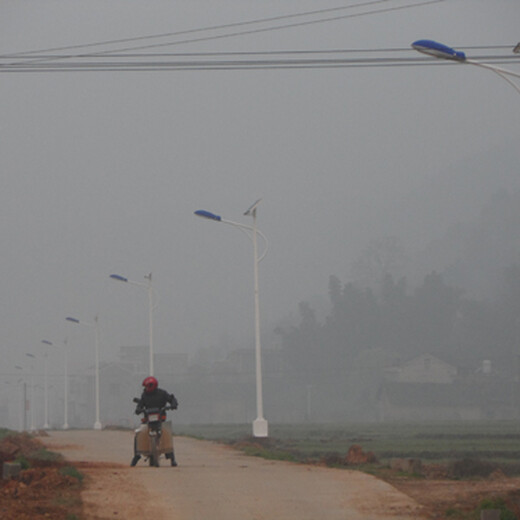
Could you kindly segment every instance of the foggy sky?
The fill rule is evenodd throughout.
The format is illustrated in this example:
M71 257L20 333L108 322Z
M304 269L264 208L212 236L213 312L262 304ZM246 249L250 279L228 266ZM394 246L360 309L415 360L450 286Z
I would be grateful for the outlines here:
M432 67L415 67L246 71L5 73L1 75L0 153L2 161L0 199L1 272L0 353L2 357L0 376L9 377L15 364L27 364L26 351L41 356L43 338L60 345L68 337L72 364L77 370L93 362L93 331L65 322L66 315L89 321L99 315L103 360L113 360L119 346L148 344L148 302L145 290L108 279L113 272L141 282L150 271L158 297L154 328L154 351L195 353L199 348L217 347L223 337L237 348L253 346L253 250L250 242L237 228L195 218L193 211L204 208L231 220L252 224L242 213L259 197L258 226L269 239L269 253L260 266L260 296L262 331L271 330L278 318L297 312L297 303L326 293L329 274L348 282L351 265L370 241L385 235L400 236L412 255L443 234L452 222L474 218L490 195L499 188L518 189L520 96L494 73L466 65L450 64ZM330 1L122 1L5 0L0 7L0 44L3 54L157 34L301 12L350 4ZM449 0L428 6L220 40L173 46L171 52L367 49L403 48L420 38L432 38L456 47L517 44L520 10L517 0ZM57 364L59 347L50 352ZM413 3L395 0L393 6Z

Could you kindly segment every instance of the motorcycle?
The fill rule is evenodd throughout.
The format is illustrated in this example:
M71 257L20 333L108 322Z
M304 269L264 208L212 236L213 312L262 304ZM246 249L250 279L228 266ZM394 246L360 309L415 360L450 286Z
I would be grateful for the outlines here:
M152 408L136 410L137 413L143 413L140 427L135 430L134 445L134 456L131 462L131 466L135 466L142 456L147 460L150 466L159 467L159 458L163 453L166 458L170 460L171 466L177 466L174 455L172 431L171 421L166 421L166 411L175 409L169 405L162 408ZM134 397L133 401L139 404L139 399Z

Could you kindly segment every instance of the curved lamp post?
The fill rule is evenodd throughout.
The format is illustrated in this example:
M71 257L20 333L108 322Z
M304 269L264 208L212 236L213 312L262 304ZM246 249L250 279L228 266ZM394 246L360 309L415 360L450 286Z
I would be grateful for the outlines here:
M48 354L46 351L44 354L44 424L43 429L49 429L48 416L48 359L47 361ZM54 344L47 340L41 340L42 343L48 346L52 346Z
M464 52L455 50L455 49L448 46L432 40L423 39L413 42L411 46L418 51L436 58L444 59L473 65L490 70L506 81L520 94L520 86L513 82L508 76L520 78L520 74L512 71L508 70L489 64L467 58ZM517 52L520 44L515 47L514 52Z
M152 376L154 375L154 362L153 339L153 300L152 277L152 273L149 273L149 275L145 275L145 279L149 280L146 282L139 282L130 280L123 276L116 274L110 275L110 278L133 285L144 287L148 290L149 308L149 375Z
M94 328L95 332L95 395L96 417L95 422L93 428L96 430L101 430L102 426L100 420L100 403L99 380L99 333L98 318L96 315L93 323L81 321L75 318L71 317L66 317L66 320L77 324L89 326Z
M253 243L254 255L254 291L255 313L255 349L256 371L256 395L257 417L253 423L253 435L256 437L268 437L268 423L263 414L262 376L261 357L260 332L259 303L258 276L258 264L266 255L268 248L268 242L264 234L257 229L256 218L256 209L262 199L259 199L244 212L244 215L253 217L253 226L246 225L228 220L224 219L220 216L205 210L200 210L193 212L198 216L206 219L231 225L238 228L246 233ZM258 258L257 235L261 236L265 244L265 249L261 257Z

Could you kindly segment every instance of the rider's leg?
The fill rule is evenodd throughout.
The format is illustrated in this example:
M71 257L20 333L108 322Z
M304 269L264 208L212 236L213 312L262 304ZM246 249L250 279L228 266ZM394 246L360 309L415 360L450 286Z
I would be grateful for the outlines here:
M178 465L175 459L175 455L173 449L172 452L164 454L167 459L170 459L171 465L172 466L176 466Z
M134 438L134 456L131 462L131 466L135 466L142 456L137 453L137 435L135 435Z

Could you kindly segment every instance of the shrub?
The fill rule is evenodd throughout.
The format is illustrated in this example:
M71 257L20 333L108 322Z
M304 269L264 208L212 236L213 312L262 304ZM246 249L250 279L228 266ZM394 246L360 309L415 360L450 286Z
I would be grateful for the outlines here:
M79 483L83 481L84 475L80 472L78 471L76 467L72 466L65 466L61 468L60 468L59 472L63 475L72 477L77 479Z
M25 470L29 468L30 467L30 463L27 458L23 455L19 455L15 460L15 462L20 464L22 470Z
M43 467L52 465L63 460L63 456L61 454L47 450L46 448L39 448L28 453L27 457L32 467Z
M500 520L517 520L517 516L508 508L503 498L493 498L491 499L485 499L480 502L479 509L482 510L493 509L501 511Z

